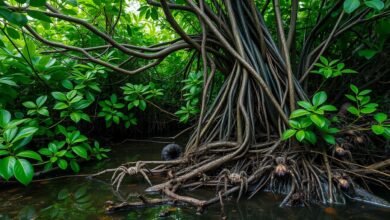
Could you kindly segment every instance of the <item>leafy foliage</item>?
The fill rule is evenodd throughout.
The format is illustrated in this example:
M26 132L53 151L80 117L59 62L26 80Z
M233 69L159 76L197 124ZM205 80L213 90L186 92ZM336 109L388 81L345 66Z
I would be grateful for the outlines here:
M180 122L185 123L187 123L190 119L192 117L198 113L199 113L200 109L199 110L200 97L202 89L202 84L203 82L202 77L202 73L200 72L191 72L188 77L189 78L182 81L185 84L182 90L184 93L183 97L186 102L185 106L182 106L179 111L175 112L175 114L179 116L180 120Z
M310 102L306 101L298 101L298 106L303 107L294 111L290 114L290 119L289 124L292 128L287 130L283 133L283 139L288 139L295 135L295 138L300 142L307 142L311 144L316 144L318 139L317 136L321 136L327 143L331 144L335 144L335 140L334 136L339 130L339 129L331 127L331 121L325 117L328 112L337 111L336 107L332 105L325 104L327 98L327 94L322 91L315 94Z
M349 69L345 69L345 64L336 59L336 60L329 61L329 60L322 56L320 58L321 63L317 63L313 64L318 67L320 69L311 71L313 73L321 75L326 79L333 78L346 74L357 73L355 70Z

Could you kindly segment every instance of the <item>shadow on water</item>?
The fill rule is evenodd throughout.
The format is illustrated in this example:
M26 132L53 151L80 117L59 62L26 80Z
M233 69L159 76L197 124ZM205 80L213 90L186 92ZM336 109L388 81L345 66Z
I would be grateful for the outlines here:
M14 187L0 190L0 219L99 219L103 220L116 219L201 219L221 219L219 204L212 206L201 216L196 215L196 210L191 207L177 207L163 206L140 209L110 215L104 214L104 206L106 201L120 201L136 199L138 193L142 194L147 186L141 178L128 178L119 193L114 191L109 183L111 177L108 175L98 179L90 179L82 177L64 178L35 182L27 187ZM350 202L347 206L333 207L324 207L316 206L305 208L279 208L278 205L282 197L268 193L263 193L250 200L243 199L237 204L234 200L224 202L227 219L325 219L390 219L390 209L379 208ZM84 164L82 172L87 172L91 173L105 169L115 167L126 161L134 161L140 159L159 159L161 150L164 144L141 142L130 142L114 148L110 159L102 162L91 162ZM197 191L196 196L209 196L211 192ZM163 218L159 217L161 213L170 213L169 217Z

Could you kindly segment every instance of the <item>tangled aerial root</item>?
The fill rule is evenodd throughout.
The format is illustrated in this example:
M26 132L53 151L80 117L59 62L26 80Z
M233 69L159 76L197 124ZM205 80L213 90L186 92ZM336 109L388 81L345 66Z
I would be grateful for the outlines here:
M163 199L147 199L141 196L140 202L130 203L126 201L116 205L110 204L106 211L110 212L137 207L141 207L168 204L186 203L197 207L200 212L209 205L220 202L223 206L223 199L237 194L237 201L245 194L249 194L249 198L253 197L256 193L265 190L286 195L280 205L299 206L312 203L333 204L345 204L345 196L353 198L356 187L360 189L354 181L358 178L374 181L388 188L386 183L390 174L377 170L383 167L384 161L380 162L383 166L378 168L378 163L372 166L377 167L376 173L386 177L387 180L376 179L366 174L369 169L373 174L373 169L363 167L344 159L331 156L325 152L296 149L288 153L275 151L271 153L249 153L245 158L228 160L223 166L209 169L211 161L207 158L223 157L224 154L196 155L204 160L198 162L194 154L174 161L140 161L123 165L116 169L112 169L99 173L113 172L112 184L117 191L126 175L133 176L139 174L152 186L146 192L158 191L168 197ZM206 200L202 200L182 195L178 193L200 188L205 187L217 190L215 197ZM165 177L167 181L156 185L152 184L148 176L156 175ZM193 170L197 170L197 175L189 175ZM272 142L280 145L280 141ZM150 169L145 167L155 165Z

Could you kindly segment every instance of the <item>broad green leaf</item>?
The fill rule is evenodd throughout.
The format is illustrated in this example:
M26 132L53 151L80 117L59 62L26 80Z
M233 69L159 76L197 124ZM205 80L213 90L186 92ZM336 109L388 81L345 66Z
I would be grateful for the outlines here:
M354 96L347 94L345 96L352 101L355 101L356 103L357 100Z
M8 181L13 175L13 171L16 160L15 157L11 156L4 158L0 160L0 176L6 180Z
M296 137L299 142L302 142L305 138L305 131L303 130L301 130L296 133Z
M365 6L367 6L374 9L379 11L383 9L384 7L384 3L380 0L370 0L368 1L363 2L367 5Z
M34 102L28 101L21 104L26 107L27 108L33 109L38 107L37 106Z
M41 156L37 153L33 151L29 150L25 151L23 151L19 153L15 156L20 157L21 157L33 159L40 161L42 161L42 160Z
M24 14L16 12L11 12L9 16L8 15L6 19L12 23L17 25L21 27L27 24L28 21L26 16Z
M10 121L11 120L11 116L10 112L9 112L6 110L0 109L0 127L4 128Z
M351 84L350 85L350 89L356 94L360 93L359 92L359 90L355 85Z
M75 112L71 113L70 116L71 120L75 122L76 123L78 123L79 122L81 118L79 113Z
M49 110L48 112L47 108L42 108L37 111L40 115L46 116L49 116Z
M305 131L305 139L310 142L310 143L314 145L317 141L317 137L315 133L311 131Z
M364 90L360 92L359 91L359 96L367 95L368 94L372 92L372 90Z
M39 11L28 11L27 13L30 17L46 22L50 23L52 22L50 18L51 17L49 17L45 14Z
M33 167L30 162L24 159L17 159L14 166L14 170L13 168L15 178L20 182L25 185L29 184L32 180L34 174L34 170Z
M54 98L61 101L67 101L66 95L60 92L53 92L51 93Z
M31 136L36 132L38 131L38 128L32 127L27 127L20 129L20 130L16 136L13 140L13 142L15 142L25 138Z
M343 7L345 11L345 12L350 13L354 12L360 5L360 0L345 0L343 6Z
M88 154L85 148L84 148L80 146L74 146L73 148L72 146L72 151L78 155L79 156L85 159L89 158L88 157Z
M329 65L329 62L325 57L321 56L320 57L321 62L327 66Z
M365 107L361 109L361 113L368 114L369 114L374 112L378 109L369 107Z
M48 156L52 154L52 153L49 149L45 148L41 148L38 152L43 155Z
M71 160L70 163L71 169L76 173L78 173L80 171L80 167L77 162L76 160Z
M297 104L303 108L309 110L311 107L312 109L312 106L309 102L305 101L298 101Z
M322 106L318 109L325 111L337 111L337 108L335 106L331 105L325 105L323 106Z
M11 153L7 150L0 150L0 156L8 155Z
M47 96L41 96L37 98L36 103L39 107L43 106L43 105L47 100Z
M294 111L293 111L290 116L291 119L306 115L310 114L311 113L306 110L302 109L298 109Z
M325 126L326 122L324 118L320 116L313 114L312 115L311 113L310 118L314 124L321 128L323 128Z
M327 99L327 94L323 91L317 93L313 96L312 101L314 106L315 105L317 106L323 104Z
M375 134L379 135L383 134L385 130L383 126L379 125L372 125L371 129Z
M347 109L347 111L354 115L359 116L360 114L359 110L355 107L353 106L349 106Z
M6 142L11 142L15 137L18 131L18 128L16 127L12 127L5 129L5 131L3 133L3 137Z
M325 134L322 136L324 140L328 143L332 145L336 144L336 142L334 136L326 134Z
M59 160L58 160L57 164L60 169L65 170L68 166L68 162L66 160L62 159L61 159Z
M284 131L282 136L283 140L286 140L293 136L296 132L297 131L293 129L289 129L285 131Z
M57 102L53 108L55 108L53 109L60 110L65 109L69 107L67 104L62 102L58 102L58 104Z
M381 124L382 123L387 120L388 116L386 114L382 113L379 113L375 114L374 118L377 122Z
M146 108L146 102L144 100L140 100L139 106L138 106L143 112Z
M301 128L301 126L299 122L294 120L289 120L289 125L293 128L297 129Z
M358 50L358 55L367 59L368 60L374 57L378 52L378 51L370 49L364 49L359 51Z

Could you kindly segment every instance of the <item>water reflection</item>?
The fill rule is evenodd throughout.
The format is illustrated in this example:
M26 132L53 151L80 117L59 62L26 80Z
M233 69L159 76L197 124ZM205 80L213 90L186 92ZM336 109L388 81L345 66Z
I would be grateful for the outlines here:
M196 210L191 207L183 206L178 207L160 206L134 210L108 215L104 213L105 202L109 200L116 202L134 200L147 186L142 178L125 179L120 192L115 192L109 183L110 174L99 179L77 178L70 178L37 182L27 187L13 187L0 189L0 219L98 219L102 220L119 219L186 219L222 219L219 205L212 206L201 216L196 215ZM390 219L390 210L371 207L364 205L353 203L347 206L331 207L314 206L307 208L279 208L278 205L281 198L270 193L264 193L249 200L242 199L238 204L233 200L225 202L226 219L238 219L242 220L259 219L318 219L322 220L331 219ZM164 144L134 143L114 149L112 159L97 163L85 164L83 172L94 172L110 167L114 167L126 161L141 159L159 159L159 153ZM202 192L196 191L193 195L206 198L212 196L215 192Z

